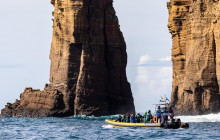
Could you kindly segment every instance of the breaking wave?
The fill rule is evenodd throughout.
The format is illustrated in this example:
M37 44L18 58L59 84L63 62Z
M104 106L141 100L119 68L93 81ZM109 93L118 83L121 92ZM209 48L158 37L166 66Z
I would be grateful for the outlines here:
M182 122L220 122L220 113L216 114L211 114L205 115L191 116L178 116L178 118L180 118Z

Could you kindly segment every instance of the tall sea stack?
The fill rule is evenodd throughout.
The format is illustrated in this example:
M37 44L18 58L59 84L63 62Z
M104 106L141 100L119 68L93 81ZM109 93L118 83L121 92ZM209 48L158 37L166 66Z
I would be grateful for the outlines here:
M169 22L168 26L169 30L172 35L173 42L172 51L173 73L173 82L171 100L172 103L175 107L177 114L189 115L193 115L213 113L220 112L220 93L219 89L220 81L220 4L219 0L172 0L168 2L169 16Z
M5 109L2 110L2 116L21 116L32 117L55 116L88 115L93 115L97 116L131 112L135 111L130 85L127 80L126 73L127 58L126 45L120 29L117 16L113 7L113 0L51 0L51 3L54 5L55 9L53 13L53 36L50 54L51 65L50 68L50 84L46 85L43 91L26 88L17 101L13 104L8 103Z

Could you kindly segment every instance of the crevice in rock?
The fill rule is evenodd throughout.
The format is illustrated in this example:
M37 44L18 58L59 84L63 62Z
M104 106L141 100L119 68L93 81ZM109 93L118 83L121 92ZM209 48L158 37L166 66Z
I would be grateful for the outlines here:
M215 81L216 85L215 84L216 88L215 86L217 94L219 93L219 86L217 77L216 66L217 65L216 62L216 44L214 32L213 30L212 39L212 49L214 57L215 73L215 79L212 79Z

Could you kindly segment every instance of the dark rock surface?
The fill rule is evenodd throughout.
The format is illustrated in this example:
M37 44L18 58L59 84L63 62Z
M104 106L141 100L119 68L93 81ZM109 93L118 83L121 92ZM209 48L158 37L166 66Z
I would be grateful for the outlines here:
M53 0L50 2L54 5L55 9L53 13L53 36L50 55L51 64L50 69L50 84L46 85L43 91L26 88L20 97L20 101L18 100L13 104L7 104L5 108L1 112L3 116L18 116L33 117L54 116L58 117L76 115L93 115L97 116L131 112L135 112L132 94L126 75L127 55L125 42L119 26L118 20L113 7L113 0L76 0L72 1L66 0Z

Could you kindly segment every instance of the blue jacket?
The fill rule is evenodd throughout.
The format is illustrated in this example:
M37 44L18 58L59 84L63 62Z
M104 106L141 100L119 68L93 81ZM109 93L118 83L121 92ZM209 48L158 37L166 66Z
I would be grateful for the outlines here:
M130 119L131 123L136 123L135 116L133 114Z
M159 119L161 116L161 110L159 109L157 109L156 114L156 115Z

